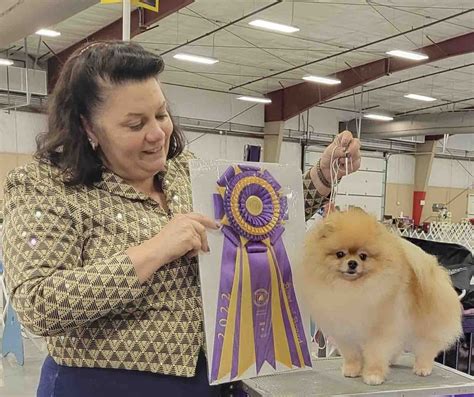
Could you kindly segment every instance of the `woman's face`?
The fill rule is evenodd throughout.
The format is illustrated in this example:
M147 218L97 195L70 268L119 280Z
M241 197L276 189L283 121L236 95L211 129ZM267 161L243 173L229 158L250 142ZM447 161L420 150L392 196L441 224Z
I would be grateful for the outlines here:
M166 162L173 126L171 119L168 113L164 96L158 81L154 77L144 81L132 81L105 88L105 100L99 108L93 118L92 128L87 128L89 136L98 144L98 149L105 166L130 183L139 183L153 177L157 173L165 169Z

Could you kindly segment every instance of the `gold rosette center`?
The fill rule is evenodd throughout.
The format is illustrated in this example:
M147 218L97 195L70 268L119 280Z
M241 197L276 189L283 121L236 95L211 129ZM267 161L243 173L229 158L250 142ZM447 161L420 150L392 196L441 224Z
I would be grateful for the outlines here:
M262 213L263 209L263 203L261 199L258 197L253 195L249 197L248 197L245 204L248 211L251 215L256 216L260 215Z

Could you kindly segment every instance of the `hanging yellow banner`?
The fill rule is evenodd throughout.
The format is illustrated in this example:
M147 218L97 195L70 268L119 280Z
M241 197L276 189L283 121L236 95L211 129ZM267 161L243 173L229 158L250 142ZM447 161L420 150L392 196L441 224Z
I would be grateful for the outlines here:
M131 0L131 4L140 7L153 11L158 12L159 10L159 0ZM101 0L101 3L104 4L120 3L123 1L121 0Z

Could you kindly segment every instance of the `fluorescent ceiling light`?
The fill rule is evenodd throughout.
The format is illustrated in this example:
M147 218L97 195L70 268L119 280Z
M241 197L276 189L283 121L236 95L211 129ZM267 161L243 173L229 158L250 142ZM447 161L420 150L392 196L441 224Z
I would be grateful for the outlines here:
M339 79L329 78L311 75L307 76L304 76L303 79L308 81L315 82L323 84L332 85L336 85L341 83L341 81Z
M300 29L292 26L286 25L281 24L268 21L259 19L249 22L249 25L266 29L285 33L293 33L299 31Z
M61 33L53 30L47 29L41 29L35 32L38 35L50 37L57 37L61 35Z
M403 96L406 98L412 99L429 102L436 101L437 99L432 97L415 94L408 94Z
M204 64L214 64L220 61L218 59L200 56L189 54L182 53L178 53L173 56L173 58L186 61Z
M392 121L393 119L393 117L377 114L365 114L364 117L370 119L384 121Z
M386 52L389 55L393 55L391 56L399 57L412 60L424 60L429 58L427 55L419 53L407 51L397 50L394 50Z
M8 59L0 58L0 65L9 66L13 65L14 63L13 61Z
M271 99L267 98L257 97L245 96L241 96L237 98L239 100L246 101L250 102L263 103L267 104L272 102Z

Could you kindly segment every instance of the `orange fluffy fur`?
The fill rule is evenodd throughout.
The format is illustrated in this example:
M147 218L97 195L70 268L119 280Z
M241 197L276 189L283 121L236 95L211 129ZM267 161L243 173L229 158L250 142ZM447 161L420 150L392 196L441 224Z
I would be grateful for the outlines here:
M343 358L343 374L348 377L362 376L366 384L381 384L385 380L390 363L404 350L412 351L415 355L414 373L423 377L430 374L437 354L454 343L461 333L461 306L448 274L438 263L435 257L427 254L419 248L390 232L373 217L359 209L352 209L346 212L334 212L307 235L302 269L303 292L311 311L312 317L325 334L333 338Z

